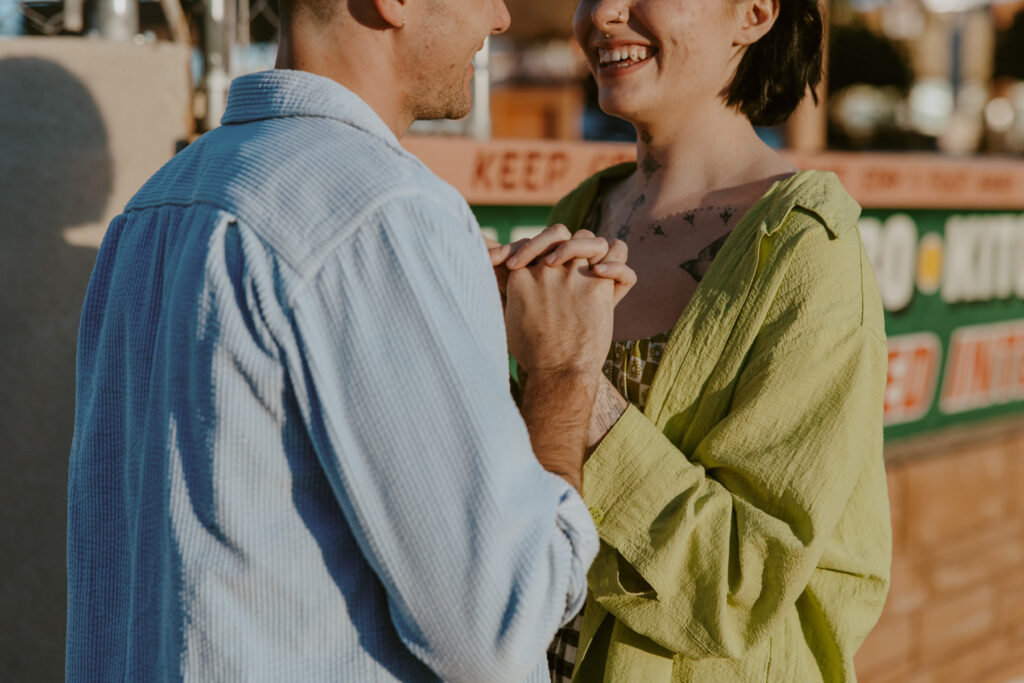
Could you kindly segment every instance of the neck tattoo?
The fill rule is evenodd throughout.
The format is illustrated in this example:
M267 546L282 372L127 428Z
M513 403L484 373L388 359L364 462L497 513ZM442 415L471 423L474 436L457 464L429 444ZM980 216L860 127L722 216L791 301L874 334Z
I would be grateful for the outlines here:
M615 237L620 240L625 240L629 233L630 229L630 224L636 211L645 201L645 194L640 194L633 202L629 215L619 229Z
M656 160L648 148L644 157L638 164L645 180L649 182L653 176L662 166L660 162ZM649 131L642 128L639 132L639 137L644 145L649 145L653 141L653 137Z
M653 176L663 165L655 159L652 154L648 151L646 155L640 164L640 168L644 176L645 181L650 181Z

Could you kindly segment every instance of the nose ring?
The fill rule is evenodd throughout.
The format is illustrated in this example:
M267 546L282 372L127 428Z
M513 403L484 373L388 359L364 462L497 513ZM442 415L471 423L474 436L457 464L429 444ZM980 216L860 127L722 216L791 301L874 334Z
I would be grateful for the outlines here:
M624 21L622 8L619 8L617 12L617 20L621 22Z

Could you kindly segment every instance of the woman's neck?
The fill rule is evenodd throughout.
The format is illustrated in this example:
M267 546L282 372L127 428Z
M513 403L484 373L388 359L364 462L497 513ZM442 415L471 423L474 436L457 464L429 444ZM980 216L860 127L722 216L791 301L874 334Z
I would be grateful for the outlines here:
M744 193L742 188L749 188L759 196L772 180L797 170L761 140L745 116L725 106L687 116L664 117L659 121L638 123L637 153L638 171L632 178L632 194L645 194L659 199L649 209L656 212L682 206L698 206L708 201L717 201L715 194Z

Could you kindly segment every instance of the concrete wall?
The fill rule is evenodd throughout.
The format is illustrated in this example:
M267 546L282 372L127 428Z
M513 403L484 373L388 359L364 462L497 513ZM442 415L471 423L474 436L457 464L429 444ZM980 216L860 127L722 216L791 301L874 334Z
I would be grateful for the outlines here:
M886 452L894 537L892 587L883 615L855 659L861 683L1003 683L1024 680L1024 419L1017 417L968 427L962 427L888 446Z
M144 180L174 154L176 142L190 134L190 88L187 50L167 44L140 46L74 38L25 38L0 42L0 354L0 570L0 681L62 680L65 619L65 537L67 461L73 425L75 343L81 303L99 242L106 226Z

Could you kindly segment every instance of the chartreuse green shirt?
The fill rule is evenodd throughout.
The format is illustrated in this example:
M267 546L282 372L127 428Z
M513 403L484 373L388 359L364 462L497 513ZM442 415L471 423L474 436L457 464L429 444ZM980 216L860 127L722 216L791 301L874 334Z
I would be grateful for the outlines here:
M726 241L672 332L642 412L630 405L591 457L584 468L583 492L602 539L601 549L588 577L589 589L574 681L724 681L854 681L853 656L881 613L889 585L891 532L882 448L882 413L887 357L879 292L855 225L860 209L833 174L805 170L775 184L744 217ZM576 229L598 195L601 178L626 177L635 165L616 166L589 179L556 206L550 219Z

